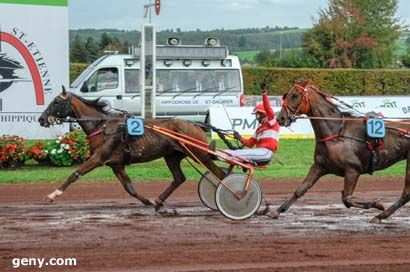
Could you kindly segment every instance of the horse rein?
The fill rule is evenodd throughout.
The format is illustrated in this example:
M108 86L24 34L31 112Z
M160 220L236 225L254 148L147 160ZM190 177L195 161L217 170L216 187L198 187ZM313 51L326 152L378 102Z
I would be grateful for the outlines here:
M306 105L310 105L309 101L308 94L309 87L318 93L326 97L327 97L339 100L337 98L329 94L324 93L318 90L317 88L310 84L308 84L304 87L299 84L295 84L295 85L289 92L284 95L284 99L288 96L290 92L296 89L298 93L303 95L301 100L297 106L296 110L291 106L284 100L282 102L282 106L292 121L298 119L305 119L328 120L338 120L342 121L341 127L337 133L317 141L318 142L325 142L341 137L351 139L362 142L368 142L365 140L353 137L342 135L341 133L344 127L346 121L359 121L363 122L364 119L350 118L345 118L341 113L341 117L302 117L297 115L300 111L302 106L302 102L306 103L305 104L305 112L309 112L306 109ZM410 136L410 131L404 129L387 126L385 127L389 129L398 131L402 135L407 138ZM408 124L410 123L408 122L393 121L397 123Z
M296 90L300 94L302 94L302 98L298 105L296 110L283 100L282 105L285 109L291 120L295 120L298 118L297 115L300 111L302 107L302 102L304 102L305 111L303 112L308 112L310 109L310 104L308 95L309 93L309 87L319 94L321 94L326 97L334 98L333 96L319 91L317 88L312 85L308 84L304 87L298 84L294 84L296 85L283 97L287 97L291 91ZM341 117L337 118L333 118L333 119L342 121L338 132L334 134L316 141L319 143L324 143L336 139L340 137L346 138L362 142L366 142L366 140L361 139L353 137L343 135L342 132L345 126L346 119L341 113ZM321 119L326 120L326 116L325 118L318 117L320 118L311 118L314 119ZM307 117L310 118L312 117Z

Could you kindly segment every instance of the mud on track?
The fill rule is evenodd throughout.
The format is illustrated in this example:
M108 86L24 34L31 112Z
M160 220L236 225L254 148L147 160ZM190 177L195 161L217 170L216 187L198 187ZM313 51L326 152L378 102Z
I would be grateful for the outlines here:
M379 225L367 223L378 211L372 210L347 209L341 204L340 192L343 188L341 179L334 178L321 181L302 199L278 220L258 216L241 222L230 221L218 213L204 208L197 197L195 182L187 182L166 203L169 210L175 210L177 214L160 215L153 212L153 208L142 206L127 195L118 183L75 183L54 205L46 205L40 200L55 188L57 184L17 185L0 185L0 271L40 271L34 267L12 269L11 259L16 257L67 258L77 258L77 267L45 267L41 271L344 271L410 271L410 205L405 206L390 219ZM371 199L380 198L390 205L400 195L404 178L377 178L365 177L359 183L355 196ZM276 207L293 192L301 180L280 180L276 182L260 182L266 199ZM168 183L160 182L134 184L139 191L152 198L158 195Z

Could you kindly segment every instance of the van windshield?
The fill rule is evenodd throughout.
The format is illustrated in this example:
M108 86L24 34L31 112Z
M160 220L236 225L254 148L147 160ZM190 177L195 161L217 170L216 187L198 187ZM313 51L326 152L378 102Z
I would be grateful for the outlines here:
M94 71L94 67L92 65L88 67L77 77L77 78L70 86L70 88L75 88L79 87L80 83L81 85L85 79Z
M157 69L157 93L160 94L164 93L187 92L192 92L196 93L207 92L217 93L222 92L241 92L241 84L239 70L217 69L185 69L181 70L175 69L176 70L168 69Z
M96 66L101 62L108 57L108 54L97 59L82 72L75 80L70 86L70 88L76 88L80 86L86 78L88 78L90 74L94 71Z

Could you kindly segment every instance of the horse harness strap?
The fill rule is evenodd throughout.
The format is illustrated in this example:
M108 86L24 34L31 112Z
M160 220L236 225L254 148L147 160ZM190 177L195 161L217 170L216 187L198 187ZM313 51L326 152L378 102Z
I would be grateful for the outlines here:
M100 128L98 129L87 136L87 138L88 140L95 136L96 136L103 133L103 129Z
M342 115L342 123L340 127L338 132L337 133L330 136L326 137L323 139L317 141L317 142L322 143L330 141L334 139L336 139L340 137L346 137L341 134L344 128L345 124L345 120Z
M130 138L125 128L120 130L113 133L106 133L105 129L107 125L103 124L103 126L99 128L95 131L89 135L87 137L88 140L93 137L102 134L105 136L110 136L117 135L120 133L122 133L121 137L121 141L124 145L124 163L128 166L131 162L131 149L129 141L130 143ZM120 122L120 128L121 126L122 122L121 124ZM126 115L125 120L127 117ZM101 120L104 121L106 120Z
M97 129L93 132L87 136L88 141L89 140L95 136L100 135L98 134L102 134L104 133L105 125L105 124L102 125L102 129L100 125L100 124L104 122L104 120L100 120L100 122L97 126Z
M376 151L382 150L383 146L383 139L377 139L369 138L366 140L344 135L342 133L345 124L345 120L342 115L342 120L343 120L342 124L338 132L323 139L316 141L319 143L324 143L341 137L354 140L368 144L367 145L367 147L370 152L369 167L368 172L371 176L373 174L374 170L375 163L377 162Z
M129 142L130 137L129 136L126 130L124 129L123 137L121 137L121 140L124 144L124 163L127 165L131 164L131 148Z
M119 135L117 134L122 133L121 138L121 142L124 143L124 163L128 166L131 162L131 149L130 144L129 142L130 138L126 130L127 129L123 129L118 132L113 133L109 134L105 133L105 129L106 125L105 124L101 127L100 127L96 130L87 136L88 141L89 140L94 137L98 135L102 134L106 136ZM102 122L106 120L101 120Z
M333 140L334 139L340 138L344 138L353 140L364 143L368 143L369 142L363 139L358 138L344 135L340 133L339 133L332 135L316 142L321 143Z
M130 139L132 139L128 133L126 126L126 121L129 116L127 115L125 115L124 125L124 129L122 131L121 141L124 145L124 161L125 165L130 165L131 163L131 152Z
M339 138L340 136L340 134L338 133L336 134L334 134L323 139L317 141L317 142L322 143L333 140L334 139Z

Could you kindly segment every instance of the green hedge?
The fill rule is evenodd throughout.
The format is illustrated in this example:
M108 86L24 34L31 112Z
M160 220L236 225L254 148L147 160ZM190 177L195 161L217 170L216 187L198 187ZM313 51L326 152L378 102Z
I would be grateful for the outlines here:
M385 69L374 70L368 69L364 70L354 69L300 69L278 68L255 68L245 67L243 71L245 89L245 93L249 95L253 94L257 95L260 93L259 84L266 78L270 86L270 95L282 95L287 92L294 83L299 80L309 80L322 91L341 96L356 95L410 95L410 69L405 69L401 70ZM89 65L86 64L72 63L70 66L70 83Z
M275 95L281 95L287 92L294 83L299 80L309 80L322 91L341 96L382 95L410 95L410 70L406 69L400 70L386 69L372 70L368 69L364 70L356 69L306 69L272 68L243 68L243 72L245 89L246 94L260 94L259 83L266 79L270 86L270 94Z

